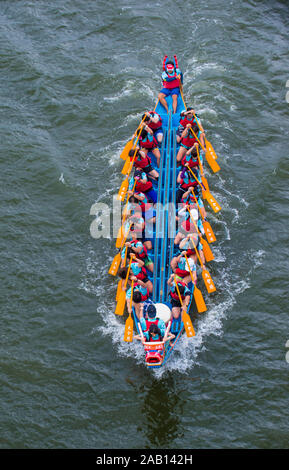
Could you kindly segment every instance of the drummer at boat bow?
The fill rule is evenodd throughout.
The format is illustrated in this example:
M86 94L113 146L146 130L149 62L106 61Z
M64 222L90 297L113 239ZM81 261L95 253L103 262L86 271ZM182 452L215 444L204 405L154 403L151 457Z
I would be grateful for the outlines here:
M161 319L156 316L156 309L155 305L151 304L147 307L147 311L146 318L144 318L143 313L143 304L140 308L140 323L142 330L144 334L148 334L151 325L155 325L159 328L161 336L161 341L163 338L165 333L166 327L165 322Z
M168 113L168 105L166 99L168 96L172 96L173 104L173 112L176 113L178 102L178 97L180 93L180 88L182 81L182 73L178 67L177 57L175 55L173 61L169 61L166 55L163 61L163 68L162 79L163 87L160 91L159 96L160 103L163 105Z

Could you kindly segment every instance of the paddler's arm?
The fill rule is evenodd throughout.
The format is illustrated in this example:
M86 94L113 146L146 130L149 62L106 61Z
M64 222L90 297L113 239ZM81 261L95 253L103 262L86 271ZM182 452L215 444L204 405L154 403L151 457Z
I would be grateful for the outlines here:
M185 298L183 304L184 307L187 308L190 302L190 295L189 295L185 296Z

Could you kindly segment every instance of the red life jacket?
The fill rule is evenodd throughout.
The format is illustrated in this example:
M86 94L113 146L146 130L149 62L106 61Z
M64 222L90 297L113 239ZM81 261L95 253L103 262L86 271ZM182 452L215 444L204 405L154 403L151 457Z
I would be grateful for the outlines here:
M184 167L186 163L188 163L190 168L192 168L198 166L199 166L199 162L198 157L196 157L190 156L190 158L188 161L186 156L187 155L185 155L182 160L181 163Z
M167 89L169 89L178 88L180 85L180 81L176 72L175 71L174 75L169 75L170 78L174 78L174 80L169 81L163 80L163 87Z
M147 252L147 248L142 244L143 251L140 253L136 253L136 255L139 259L143 260L148 256ZM139 241L137 240L132 240L130 243L131 246L135 247L138 242L139 244Z
M180 268L176 268L175 273L176 274L180 277L182 278L186 277L189 273L189 272L185 270L181 270Z
M138 179L135 187L136 191L145 193L147 191L151 189L153 185L152 186L152 182L148 180L146 183L142 183Z
M148 139L144 141L141 138L140 141L140 147L145 148L149 150L151 150L157 147L158 147L158 143L154 136L151 141Z
M170 289L169 295L171 296L171 298L177 301L179 301L180 300L178 294L176 287L174 292L173 293ZM178 285L183 285L186 289L187 285L185 282L181 281L177 281L178 288L180 286ZM185 300L185 295L180 295L183 302L184 298Z
M181 139L181 143L185 146L189 148L191 148L197 141L197 139L193 136L192 136L190 132L189 132L187 136Z
M154 116L155 114L159 117L159 121L157 123L151 122L150 122L147 124L149 128L153 130L157 130L158 128L162 127L162 120L159 114L153 111L150 111L149 114L151 114L154 118L153 114Z
M137 276L136 275L137 279L143 280L147 278L147 272L145 267L142 267L141 270L141 271Z
M141 169L145 168L151 164L151 158L147 155L143 157L136 157L134 161L134 166L137 168L141 168ZM130 157L131 161L133 160L133 157Z
M183 179L179 180L181 181L180 184L182 188L187 190L188 188L197 186L198 184L196 180L192 181L194 180L190 180L188 181L190 182L186 183L185 184Z
M141 302L145 302L149 297L149 292L147 288L145 288L146 294L145 292L145 294L143 294L142 290L141 290L142 288L143 289L144 289L140 284L139 285L137 281L136 281L134 285L134 289L132 295L136 292L140 292L141 296ZM137 287L139 286L141 289L136 289L138 288Z
M190 120L186 117L188 116L185 116L180 119L180 125L184 127L184 128L189 124L193 127L197 123L194 118L194 117Z
M157 327L159 319L157 318L153 321L151 321L147 319L145 320L146 324L146 328L145 332L146 332L150 329L148 328L153 324L155 324Z

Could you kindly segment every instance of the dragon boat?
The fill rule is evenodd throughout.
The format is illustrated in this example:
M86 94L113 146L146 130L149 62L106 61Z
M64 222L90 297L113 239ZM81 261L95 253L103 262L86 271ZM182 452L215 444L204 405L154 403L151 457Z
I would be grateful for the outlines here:
M191 293L189 305L176 320L171 314L172 306L168 294L168 280L172 274L171 261L176 254L176 249L174 245L175 225L171 219L176 217L170 213L170 208L176 207L177 177L177 154L179 147L176 136L180 120L181 113L187 109L183 94L181 84L176 112L173 113L172 98L167 96L168 113L158 99L154 110L162 119L163 137L160 149L161 156L159 166L153 153L149 152L153 168L159 172L159 178L157 183L153 181L154 187L157 192L156 217L151 235L152 249L147 252L153 260L154 268L152 273L148 271L148 278L152 281L153 289L150 299L156 307L157 317L162 319L166 325L166 331L174 334L174 339L169 341L143 341L144 355L144 362L148 368L159 368L165 365L184 332L191 338L196 335L189 314L195 304L199 313L206 312L206 306L201 292L193 282L188 283L188 287ZM133 188L133 160L128 155L130 149L136 149L138 132L141 128L142 122L133 137L126 145L120 157L125 161L122 173L125 177L118 194L118 198L125 203L124 212L126 211L128 202L128 188ZM125 322L125 328L124 341L131 342L133 339L134 331L143 338L143 331L134 307ZM118 272L121 259L121 251L129 233L129 226L126 231L120 229L116 245L120 251L112 261L109 273L115 276ZM116 296L117 304L115 312L118 315L123 315L126 303L125 292L129 275L124 282L119 279ZM210 142L206 140L203 155L214 173L220 170L217 160L217 156ZM203 196L215 213L222 209L210 192L207 180L204 176L200 182ZM208 269L201 266L203 280L208 292L212 293L216 290ZM212 228L207 220L203 219L203 224L208 242L212 243L216 240ZM214 259L213 254L209 260ZM208 248L208 243L203 241Z

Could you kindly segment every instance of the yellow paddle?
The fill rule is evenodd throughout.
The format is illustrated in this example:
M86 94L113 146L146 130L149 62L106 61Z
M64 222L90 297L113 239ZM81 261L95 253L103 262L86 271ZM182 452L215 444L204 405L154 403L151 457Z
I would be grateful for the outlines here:
M142 124L145 118L145 115L140 124L136 130L132 138L125 146L121 154L120 153L120 158L124 160L126 160L128 157L129 152L132 148L134 143L134 139L136 136L139 128Z
M124 175L129 175L133 166L137 153L138 149L137 148L137 144L140 137L140 135L142 131L142 127L139 127L139 130L136 141L134 144L134 147L133 147L135 151L134 152L133 158L131 161L129 154L128 156L121 172Z
M204 171L203 166L201 162L199 154L199 150L197 146L197 157L199 162L199 166L201 171L201 176L202 182L205 187L207 191L209 191L209 187L208 182L204 175Z
M128 268L127 273L125 280L124 286L119 294L117 303L115 311L116 316L117 315L123 315L124 311L125 304L126 298L126 292L125 292L128 280L130 269L133 258L134 257L131 257Z
M218 158L212 145L205 137L206 151L210 153L212 157L212 158L216 160ZM202 126L203 125L200 125L197 119L195 114L193 112L193 115L198 126L201 131L201 132L205 132Z
M216 289L210 274L208 270L206 269L205 268L203 263L200 257L199 253L195 244L192 238L191 237L191 241L195 249L196 254L198 258L200 264L202 268L202 276L207 289L208 293L211 293L215 291Z
M204 185L202 184L194 174L189 166L186 168L188 168L194 178L198 183L204 190L205 194L205 198L208 202L215 213L220 211L221 210L221 206L219 204L209 191L205 189Z
M214 173L218 172L220 169L220 167L213 157L212 157L210 153L206 151L205 150L204 146L203 146L195 133L191 127L190 129L194 136L202 148L205 152L205 156L208 163Z
M182 313L182 318L185 328L187 336L190 337L195 336L195 331L192 324L191 320L188 314L183 306L183 301L179 291L179 289L175 277L174 280L175 285L179 298L182 307L183 315Z
M193 293L194 297L198 312L201 313L205 312L207 309L203 296L201 291L199 290L194 282L193 275L190 268L188 260L186 254L185 257L189 270L192 282L194 286L194 290Z
M213 260L214 260L214 256L207 241L203 238L198 228L196 223L191 214L189 207L187 205L187 209L190 215L190 217L192 221L199 236L201 242L203 246L203 250L206 261L209 262Z
M125 325L124 340L126 342L132 342L133 338L133 319L131 315L132 308L133 288L134 284L134 280L132 280L131 285L131 294L130 301L129 316L126 321Z
M121 201L124 201L125 196L127 192L129 184L129 176L128 174L122 183L119 190L118 194L117 199Z
M196 197L193 191L192 192L193 196L198 207L200 215L201 215L204 229L206 234L207 239L209 243L212 243L216 241L216 238L212 228L209 222L205 220L203 214L202 214L200 206Z
M120 245L116 247L121 249L120 250L114 258L112 262L109 270L108 273L114 276L116 275L118 270L121 259L121 252L125 243L130 230L130 228L132 224L130 224L127 232L124 236Z
M116 301L118 301L119 295L122 290L122 284L123 280L121 278L118 283L118 285L116 295ZM127 252L127 246L125 250L125 255L123 264L124 268L126 266Z

